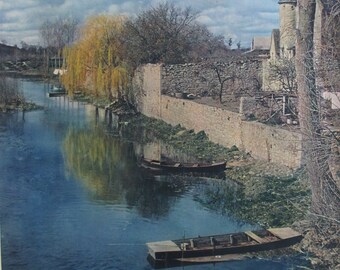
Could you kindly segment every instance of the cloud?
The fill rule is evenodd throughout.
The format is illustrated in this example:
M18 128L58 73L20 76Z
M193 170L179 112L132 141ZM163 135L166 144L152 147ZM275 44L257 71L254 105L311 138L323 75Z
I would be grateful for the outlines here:
M40 3L37 2L39 1L29 0L25 0L7 1L3 1L1 0L0 3L0 10L4 11L16 9L23 9L34 6Z
M13 44L19 44L22 40L28 43L39 43L39 27L44 20L49 19L53 20L58 17L72 16L82 21L88 16L99 14L123 15L132 16L153 6L156 6L165 0L95 0L84 0L80 1L68 0L0 0L0 40L4 39ZM217 0L188 0L184 1L180 0L169 0L181 8L190 6L194 11L198 11L199 15L197 21L207 26L209 30L215 34L224 35L227 40L230 36L236 41L241 41L244 45L249 44L253 36L258 35L265 35L269 36L273 28L278 28L278 8L277 0L239 0L235 1Z

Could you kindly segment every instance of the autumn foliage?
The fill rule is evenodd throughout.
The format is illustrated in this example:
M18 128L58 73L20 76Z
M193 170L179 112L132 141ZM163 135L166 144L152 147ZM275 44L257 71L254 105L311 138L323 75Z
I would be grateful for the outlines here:
M119 36L123 28L124 22L124 18L104 15L93 17L88 19L81 30L80 39L73 46L64 48L65 67L67 70L66 74L62 77L62 81L69 94L73 95L76 91L80 91L90 95L103 96L111 100L124 97L128 84L129 78L126 65L120 56L121 46Z

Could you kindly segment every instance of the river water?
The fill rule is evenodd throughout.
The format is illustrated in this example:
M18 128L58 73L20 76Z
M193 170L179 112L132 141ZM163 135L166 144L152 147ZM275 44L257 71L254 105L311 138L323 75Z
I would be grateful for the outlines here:
M142 173L136 164L136 155L137 143L120 137L105 123L99 122L92 107L76 102L72 102L65 98L49 98L45 95L50 87L43 82L17 79L27 99L44 106L44 110L24 113L0 114L0 209L3 270L19 269L152 269L147 260L146 242L181 238L187 236L205 235L232 232L256 228L240 220L235 220L230 213L211 210L203 201L208 201L211 191L232 184L225 180L203 178L159 177L154 178ZM184 269L291 269L295 267L293 260L266 260L252 259L239 262L189 266Z

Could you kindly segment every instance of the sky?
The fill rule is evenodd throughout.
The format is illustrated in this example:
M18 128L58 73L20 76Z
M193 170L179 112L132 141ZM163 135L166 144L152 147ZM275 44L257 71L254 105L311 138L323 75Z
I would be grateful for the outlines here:
M39 28L43 21L48 19L52 20L58 17L64 17L71 16L83 21L89 16L102 14L134 16L140 12L165 1L163 0L0 0L0 42L5 40L7 44L20 46L21 41L34 45L42 45L39 36ZM181 7L190 7L195 11L200 12L197 21L207 26L209 30L215 34L222 35L227 39L232 38L235 44L240 41L242 47L250 47L250 42L254 36L270 36L272 29L279 27L279 19L278 15L279 7L276 0L167 0Z

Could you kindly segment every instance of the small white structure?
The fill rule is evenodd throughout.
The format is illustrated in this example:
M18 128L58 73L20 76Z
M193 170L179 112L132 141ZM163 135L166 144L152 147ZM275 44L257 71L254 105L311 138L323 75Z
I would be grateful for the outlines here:
M55 69L53 73L55 75L63 75L68 71L65 69Z
M325 91L327 92L323 92L322 97L326 100L330 100L331 102L331 108L334 109L340 109L340 92L331 92Z

